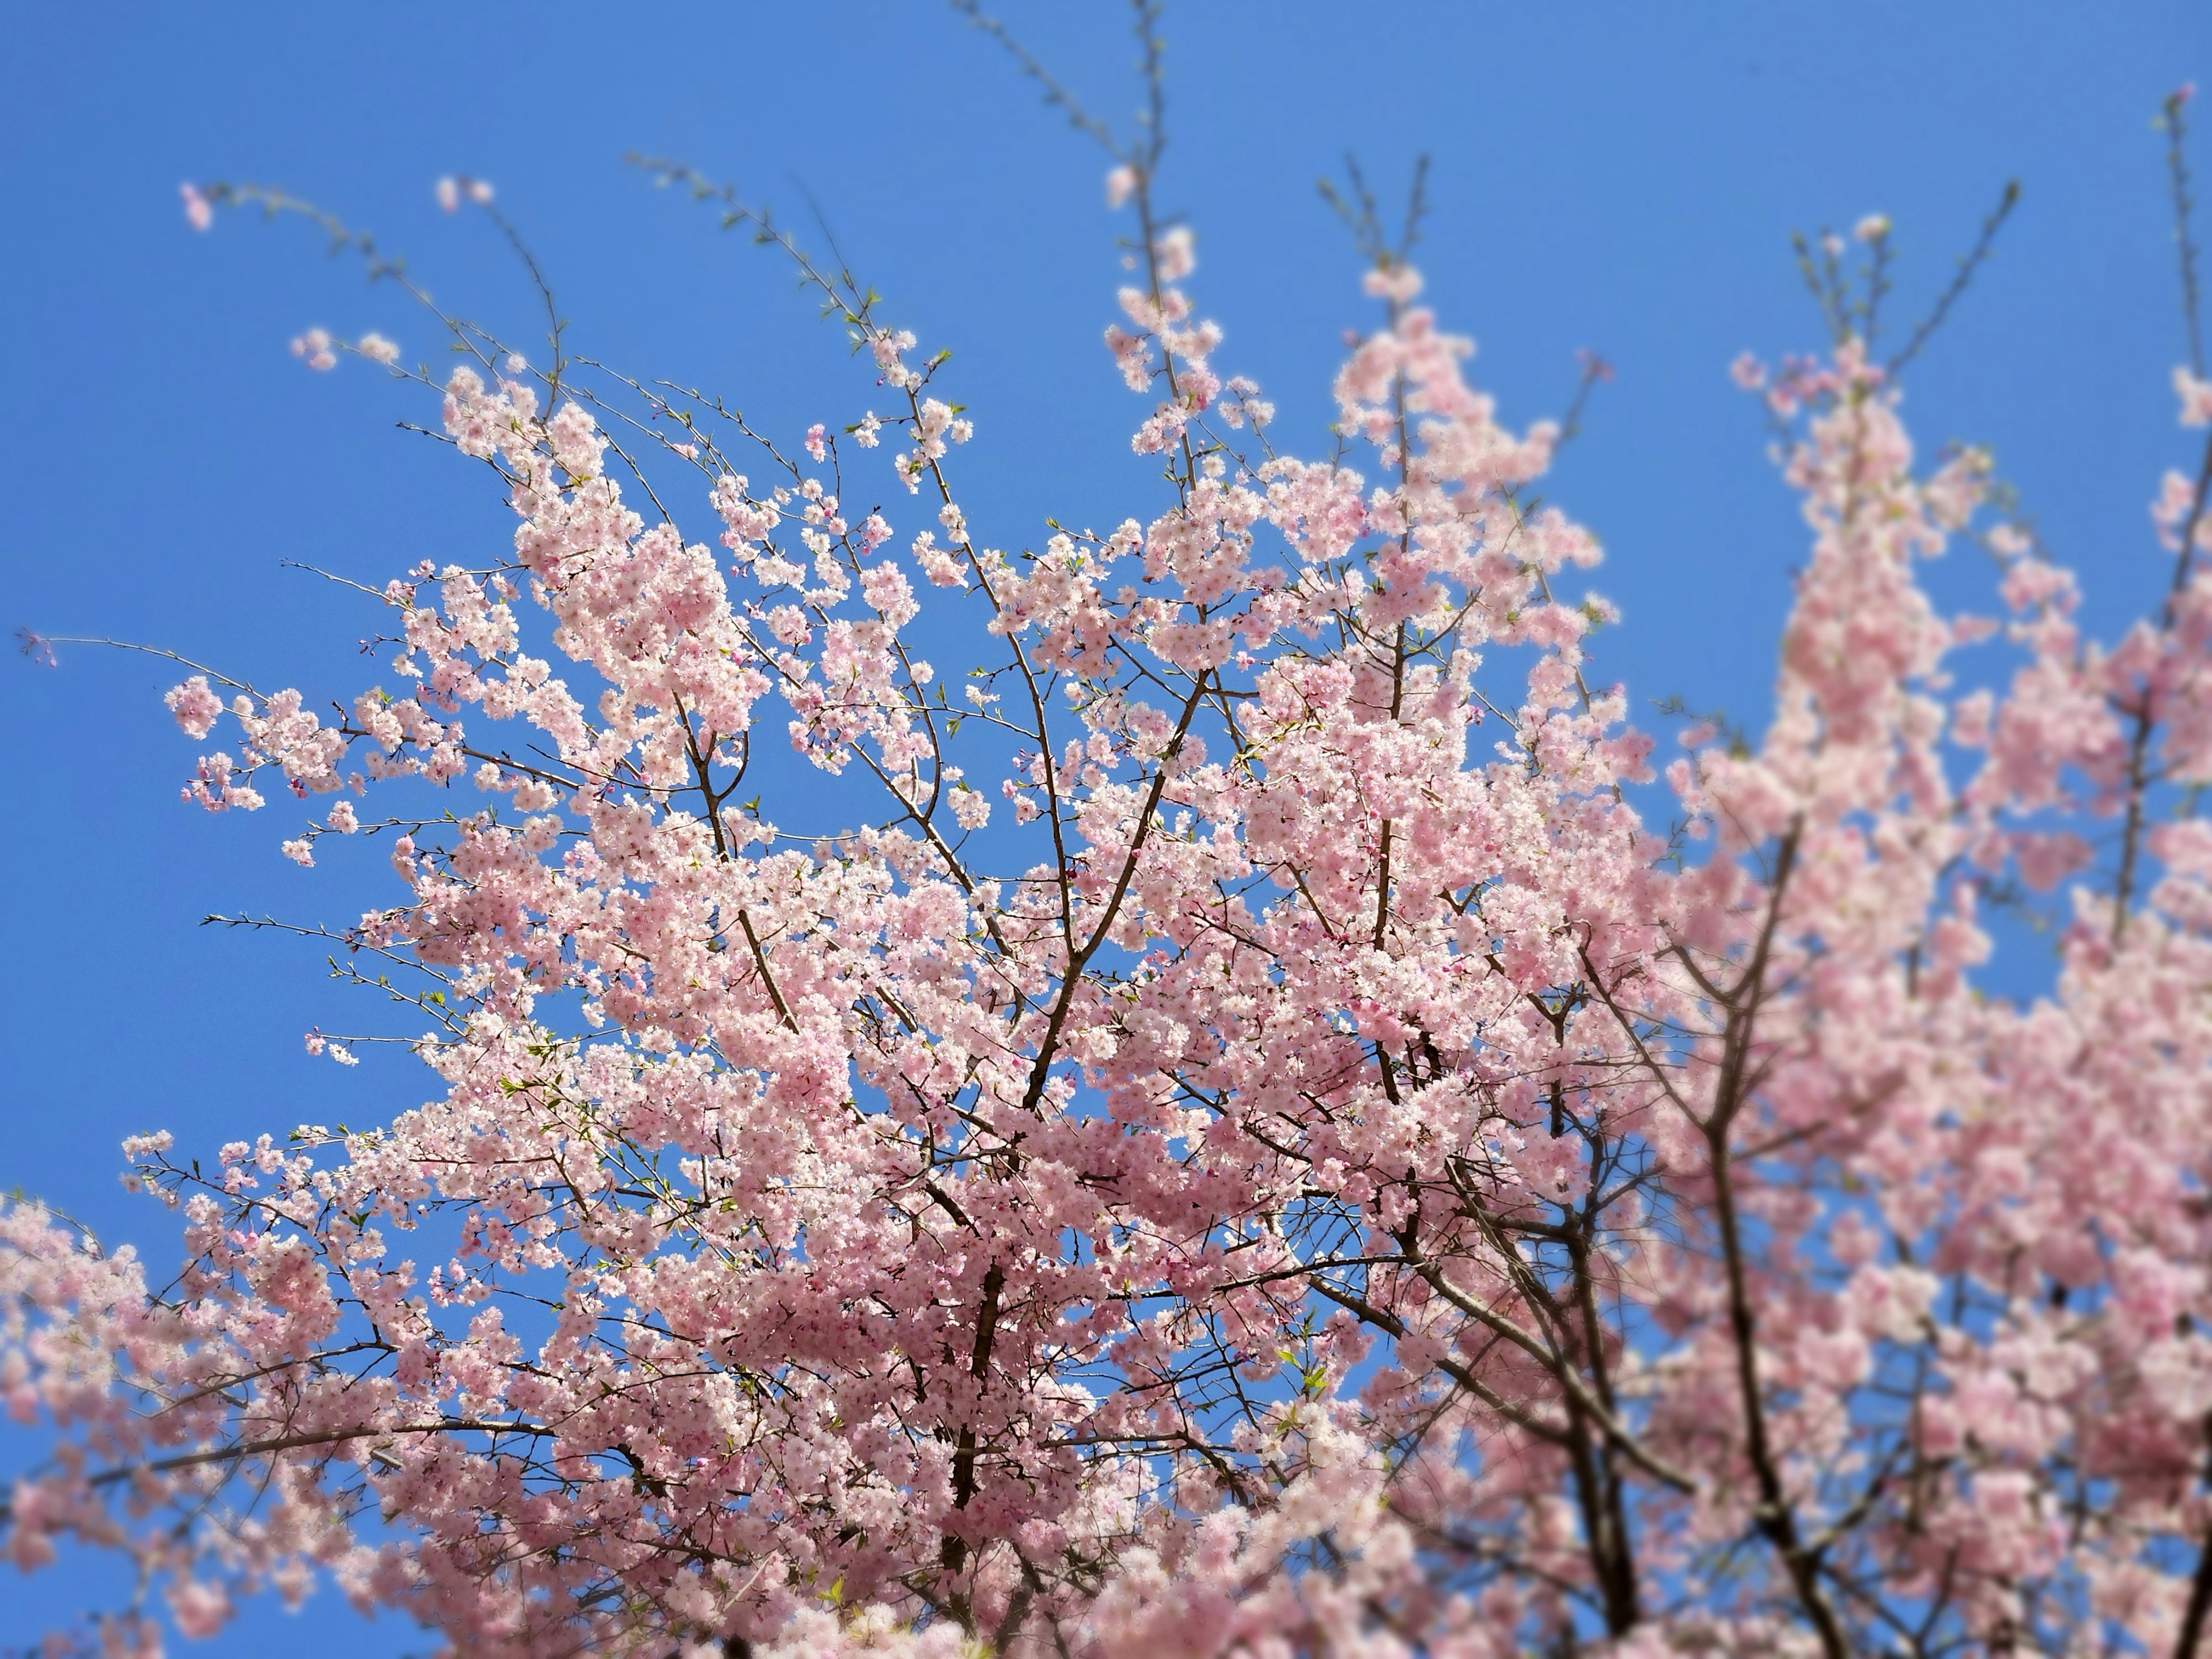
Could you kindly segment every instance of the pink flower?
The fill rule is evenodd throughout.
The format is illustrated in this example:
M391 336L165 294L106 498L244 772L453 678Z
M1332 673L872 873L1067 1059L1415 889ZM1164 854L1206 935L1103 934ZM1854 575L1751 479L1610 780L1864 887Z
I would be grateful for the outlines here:
M173 1588L168 1598L179 1632L190 1639L203 1640L217 1634L228 1620L232 1611L228 1595L220 1585L193 1580Z
M188 182L179 186L187 222L194 230L204 232L210 228L213 221L213 208L206 197L193 185Z
M1409 304L1422 290L1423 280L1418 270L1408 265L1396 264L1365 272L1362 279L1363 291L1372 296L1384 298L1400 305Z
M2185 366L2178 366L2172 372L2172 384L2180 403L2179 423L2185 427L2203 426L2212 422L2212 382L2194 376Z
M464 200L480 205L489 205L494 196L492 186L486 181L465 175L451 175L440 178L434 187L434 197L442 210L448 213L456 211Z
M164 701L175 717L181 730L195 739L206 736L223 708L204 675L194 675L166 694Z

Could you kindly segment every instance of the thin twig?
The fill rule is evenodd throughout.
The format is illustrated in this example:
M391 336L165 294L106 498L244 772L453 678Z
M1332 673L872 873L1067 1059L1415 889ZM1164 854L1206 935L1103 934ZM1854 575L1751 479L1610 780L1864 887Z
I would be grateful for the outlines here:
M1984 220L1973 247L1960 262L1956 274L1926 319L1916 328L1904 348L1884 365L1884 373L1893 378L1921 351L1945 321L1953 306L1963 296L1980 267L1992 254L1996 238L2018 202L2021 191L2018 180L2008 180L1997 205Z

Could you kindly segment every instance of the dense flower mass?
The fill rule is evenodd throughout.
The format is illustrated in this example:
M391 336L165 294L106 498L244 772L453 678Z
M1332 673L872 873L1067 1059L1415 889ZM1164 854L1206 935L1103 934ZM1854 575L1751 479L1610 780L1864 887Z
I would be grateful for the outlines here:
M2212 451L2161 484L2151 516L2172 574L2160 607L2110 647L2081 634L2075 580L1995 506L1987 454L1916 457L1894 378L1843 305L1825 356L1736 371L1776 422L1809 535L1763 738L1698 724L1664 762L1583 657L1609 606L1565 586L1600 556L1587 531L1531 495L1564 431L1502 425L1403 252L1373 238L1366 290L1383 311L1336 379L1342 449L1298 459L1188 294L1196 242L1152 218L1152 149L1126 155L1107 185L1143 251L1105 344L1145 409L1131 441L1153 483L1122 523L1012 556L983 544L956 453L978 433L869 296L818 278L874 373L876 410L810 427L791 459L709 399L531 365L458 324L472 360L433 387L382 337L301 337L311 364L348 349L438 395L443 432L506 493L513 545L389 582L398 679L337 708L195 672L167 699L203 755L183 793L209 811L310 803L288 856L313 865L328 836L383 836L397 888L343 943L418 984L432 1097L381 1127L234 1142L204 1170L155 1133L130 1142L131 1176L180 1209L191 1260L173 1285L27 1203L0 1212L0 1392L54 1450L13 1486L0 1537L25 1569L74 1540L129 1551L185 1635L216 1631L246 1590L304 1595L319 1574L473 1654L1286 1656L2194 1654L2211 1600L2212 832L2194 806L2212 771ZM874 790L882 811L802 841L737 797L756 735L780 730L813 766ZM2060 925L2049 994L2017 1002L1978 990L1989 907L2049 894ZM1915 572L1963 538L1995 560L2003 621L1942 615ZM2008 684L1959 691L1956 653L1995 634L2016 653ZM925 637L994 654L951 696L917 643ZM155 1649L146 1606L96 1628L112 1652ZM2196 365L2176 374L2185 427L2212 416ZM637 433L690 489L643 489ZM492 211L482 181L446 179L440 201ZM194 224L244 192L185 188Z

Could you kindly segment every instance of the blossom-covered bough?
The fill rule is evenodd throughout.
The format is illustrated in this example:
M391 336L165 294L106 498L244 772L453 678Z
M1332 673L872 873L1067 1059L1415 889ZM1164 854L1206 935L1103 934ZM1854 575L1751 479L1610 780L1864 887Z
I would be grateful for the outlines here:
M345 971L422 1009L434 1097L380 1127L233 1143L206 1171L156 1133L131 1142L133 1176L182 1210L191 1261L173 1282L30 1203L0 1212L0 1391L53 1449L7 1496L6 1547L27 1569L72 1540L127 1551L185 1634L215 1631L246 1589L303 1595L319 1574L477 1654L1534 1655L2197 1654L2212 1599L2212 831L2193 810L2212 769L2212 451L2166 480L2153 513L2173 575L2157 611L2108 648L2081 636L2073 580L2006 514L1979 451L1917 467L1876 315L1887 223L1806 250L1836 337L1825 358L1738 371L1779 425L1810 534L1763 740L1698 726L1663 773L1583 653L1607 606L1559 590L1597 544L1530 492L1562 434L1502 427L1370 203L1349 203L1384 317L1341 370L1337 450L1297 459L1188 297L1193 239L1155 217L1158 110L1108 185L1138 222L1111 356L1147 408L1133 516L1012 557L990 547L953 455L972 429L872 294L683 169L651 165L787 251L875 368L877 407L785 453L716 398L568 356L556 319L542 368L432 307L471 362L434 384L380 337L301 338L312 364L350 349L441 395L439 434L497 479L518 520L512 548L389 584L399 681L334 709L199 670L168 701L192 738L227 732L185 791L210 810L312 803L289 855L311 864L333 835L386 837L398 900L338 936ZM2002 690L1953 691L1951 653L2001 625L1938 614L1914 570L1963 537L1994 556L2019 667ZM882 805L832 834L738 799L756 732L779 734ZM2056 981L2033 1002L1978 994L1982 905L2061 889ZM152 1599L86 1627L89 1644L150 1652L161 1631ZM274 191L187 191L195 224L231 204L310 211ZM992 656L950 696L920 642ZM2182 421L2212 420L2193 337ZM458 179L441 197L493 213L489 186Z

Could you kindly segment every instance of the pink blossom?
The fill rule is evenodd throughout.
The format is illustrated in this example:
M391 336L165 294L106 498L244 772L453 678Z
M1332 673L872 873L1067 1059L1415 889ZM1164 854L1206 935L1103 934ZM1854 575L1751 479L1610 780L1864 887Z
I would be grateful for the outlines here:
M2203 426L2212 422L2212 382L2195 376L2185 366L2177 366L2172 374L2173 386L2180 401L2180 423L2185 427Z
M464 200L480 205L489 205L494 198L493 188L488 182L465 175L449 175L439 179L435 183L434 193L440 206L445 212L454 213Z
M1419 293L1424 284L1419 272L1409 265L1399 264L1368 271L1362 278L1363 291L1372 296L1383 298L1400 305L1409 304Z
M2175 1651L2209 1551L2212 974L2212 605L2198 439L2167 458L2143 547L2167 565L2148 614L2106 640L2085 586L2014 521L1984 450L1918 448L1893 376L1848 334L1824 356L1738 361L1800 511L1771 709L1685 721L1663 782L1604 653L1620 616L1584 583L1601 543L1552 497L1559 424L1508 418L1402 260L1376 258L1359 284L1388 310L1348 343L1319 447L1279 434L1193 289L1194 238L1178 224L1136 250L1108 341L1139 463L1038 532L969 459L979 432L947 358L855 301L843 322L859 348L854 476L825 477L830 425L738 462L720 410L683 434L712 480L641 489L623 436L699 417L671 386L475 360L425 393L426 411L508 520L364 592L375 671L310 694L194 672L164 699L199 753L180 793L205 811L298 810L289 858L377 846L373 906L328 924L330 966L373 989L380 1048L309 1030L306 1050L348 1068L387 1055L399 1104L341 1124L193 1149L133 1135L124 1181L176 1211L184 1261L104 1247L33 1202L0 1206L0 1401L47 1445L10 1489L0 1540L24 1571L75 1545L118 1548L185 1635L217 1632L242 1594L334 1580L468 1653L1290 1655L1811 1654ZM1988 547L1998 623L1940 604L1921 569L1963 539ZM760 794L755 743L788 743L823 779ZM902 554L877 502L896 483L931 505ZM101 1628L110 1650L147 1651L155 1631L136 1610ZM2203 381L2179 374L2184 425L2212 422Z
M223 708L204 675L194 675L166 694L164 701L176 718L180 729L194 739L206 736Z

